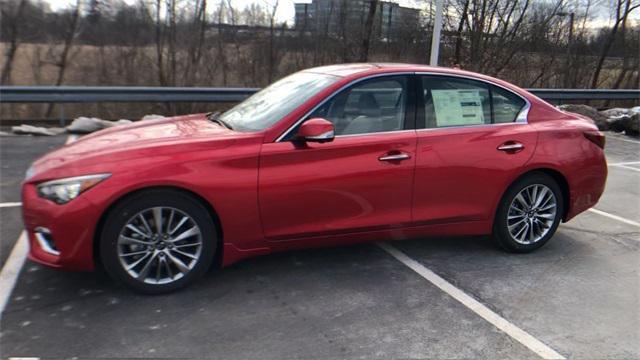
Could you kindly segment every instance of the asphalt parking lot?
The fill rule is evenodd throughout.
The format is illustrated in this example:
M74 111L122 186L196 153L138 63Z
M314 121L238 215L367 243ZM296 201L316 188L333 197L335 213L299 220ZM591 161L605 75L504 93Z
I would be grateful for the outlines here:
M606 192L594 211L586 212L560 227L554 239L539 251L525 255L507 254L497 249L487 237L435 238L393 242L390 249L405 257L403 262L377 244L282 253L246 260L217 272L210 272L203 280L178 293L154 297L138 295L114 284L101 273L69 273L49 269L26 260L22 268L0 320L0 357L85 358L183 358L200 357L234 359L509 358L520 359L545 357L545 352L534 352L531 338L566 358L640 358L640 141L608 133L606 153L610 167ZM9 137L1 138L0 211L0 256L3 266L22 230L19 187L25 170L36 156L65 143L66 137L33 138ZM457 291L483 305L483 310L461 299ZM436 281L439 275L446 283L444 287ZM524 341L517 329L527 334Z

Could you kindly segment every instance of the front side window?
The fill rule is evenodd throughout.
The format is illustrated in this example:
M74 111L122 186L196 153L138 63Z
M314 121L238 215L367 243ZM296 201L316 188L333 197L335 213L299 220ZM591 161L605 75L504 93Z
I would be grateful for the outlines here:
M219 118L237 131L258 131L266 129L280 120L320 91L337 81L339 77L326 74L321 74L306 72L299 72L282 79L265 88L223 114Z
M350 135L402 130L404 129L407 100L407 78L403 76L390 76L361 82L341 92L332 98L311 114L307 119L318 117L326 119L334 124L336 135Z

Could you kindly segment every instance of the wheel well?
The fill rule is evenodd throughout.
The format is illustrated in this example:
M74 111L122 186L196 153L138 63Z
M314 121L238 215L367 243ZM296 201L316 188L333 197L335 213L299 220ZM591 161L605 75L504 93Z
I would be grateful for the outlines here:
M565 220L569 210L570 197L569 199L569 186L567 181L564 175L556 170L548 168L537 168L529 171L521 175L511 183L513 184L522 178L526 177L533 173L542 173L547 175L553 178L559 186L561 190L562 194L564 207L562 217L563 221Z
M149 191L158 190L167 190L179 192L187 195L193 198L204 206L215 225L219 241L217 243L215 257L213 263L215 267L220 267L222 263L223 239L223 229L218 214L210 203L205 199L199 195L193 192L183 188L172 186L154 186L133 191L123 195L115 201L104 211L99 220L93 235L93 260L97 267L102 266L99 255L99 243L105 221L108 215L114 208L127 199L135 195Z

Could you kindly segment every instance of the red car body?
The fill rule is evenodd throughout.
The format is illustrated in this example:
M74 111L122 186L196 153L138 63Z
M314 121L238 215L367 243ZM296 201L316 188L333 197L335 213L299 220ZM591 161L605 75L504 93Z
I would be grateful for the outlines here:
M500 80L464 71L415 65L361 64L313 69L341 77L336 82L319 92L266 130L254 132L232 131L210 121L202 114L139 122L94 133L45 156L34 163L34 175L25 181L22 192L25 227L30 239L30 259L53 267L77 270L92 270L96 264L96 245L105 214L120 198L140 190L155 187L179 188L196 196L206 204L219 227L222 240L221 263L227 265L246 257L290 249L437 235L491 235L496 208L503 194L510 184L527 172L540 170L554 177L562 187L567 206L562 219L566 221L595 204L604 190L607 171L603 150L586 137L585 133L598 131L595 125L577 115L563 112L522 89ZM401 131L338 137L331 142L300 145L290 141L278 141L288 129L323 100L356 80L374 76L415 73L457 76L491 83L517 94L529 102L527 122L432 129L409 129ZM111 177L66 204L60 205L38 196L35 185L49 180L105 172L111 173ZM59 251L57 255L44 251L33 234L37 227L49 228ZM410 159L398 163L376 161L382 154L409 153ZM499 145L520 142L525 148L512 152L495 151Z

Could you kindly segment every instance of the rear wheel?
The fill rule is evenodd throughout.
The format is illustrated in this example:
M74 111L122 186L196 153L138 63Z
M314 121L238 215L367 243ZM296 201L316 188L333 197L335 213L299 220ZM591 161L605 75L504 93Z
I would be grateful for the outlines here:
M530 252L543 246L554 234L561 220L564 207L561 189L553 178L543 173L531 173L513 184L504 196L499 206L494 222L493 237L501 247L512 252Z
M210 266L214 257L216 234L215 229L206 209L197 200L182 192L169 190L150 190L135 195L125 200L110 212L105 222L100 244L100 256L106 271L115 279L136 290L147 293L163 293L173 291L189 284L202 275Z

